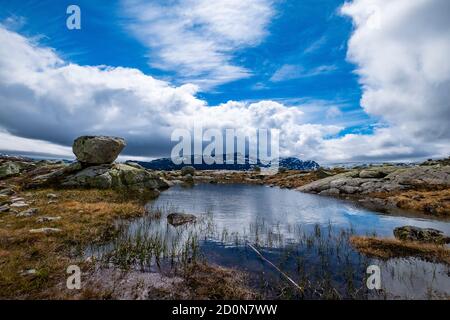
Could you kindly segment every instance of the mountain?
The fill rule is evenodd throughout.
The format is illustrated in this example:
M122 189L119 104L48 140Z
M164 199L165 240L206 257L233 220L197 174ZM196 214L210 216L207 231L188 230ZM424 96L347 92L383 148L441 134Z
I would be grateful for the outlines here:
M308 160L304 161L294 157L287 157L285 158L281 158L279 164L279 166L290 170L315 170L319 169L320 165L316 162L312 160Z
M178 170L187 165L193 166L196 170L250 170L255 167L270 168L271 164L263 164L259 159L251 162L247 154L244 158L244 156L238 153L234 154L232 163L226 163L226 161L222 164L215 163L211 164L207 164L200 156L196 155L190 156L190 164L185 164L183 163L179 165L174 164L171 158L162 158L147 162L138 161L137 163L148 169L157 170L163 170L167 171ZM317 162L310 160L303 161L294 157L287 157L285 158L280 158L279 165L281 167L292 170L316 170L320 167ZM195 164L195 159L196 161L202 163ZM241 163L237 163L239 158ZM184 158L185 162L189 159Z

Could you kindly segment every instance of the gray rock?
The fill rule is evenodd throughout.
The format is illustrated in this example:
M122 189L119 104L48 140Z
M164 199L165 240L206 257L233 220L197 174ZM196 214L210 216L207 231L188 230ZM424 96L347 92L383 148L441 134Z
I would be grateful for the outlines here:
M194 183L194 179L192 175L190 174L188 174L184 176L184 182L187 183Z
M29 206L28 204L22 201L17 202L13 203L9 206L12 208L24 208Z
M0 166L0 179L11 177L16 175L20 174L21 168L17 163L13 162L8 162L1 165Z
M191 166L184 166L183 168L182 166L181 173L184 177L185 176L189 174L192 176L195 174L195 168Z
M53 193L49 193L48 195L47 193L47 198L50 199L55 199L59 197L57 195Z
M10 207L6 204L1 206L0 207L0 213L4 213L9 211L10 209Z
M442 231L430 228L421 228L413 226L404 226L402 227L395 228L393 232L395 237L400 240L405 241L414 241L430 243L437 243L439 244L450 243L450 238L444 235Z
M359 173L359 177L364 179L369 178L384 178L388 173L381 169L377 169L379 168L375 169L371 169L363 170Z
M48 222L52 222L61 220L61 217L59 216L54 217L46 216L45 217L41 217L37 219L37 222L42 223Z
M361 195L379 192L389 192L413 189L425 186L429 186L446 188L450 186L450 166L429 166L402 168L391 166L385 166L385 167L365 169L361 171L355 170L318 180L297 189L301 192L328 194L333 195L337 193L335 189L339 189L341 194L350 194Z
M119 189L127 189L136 191L155 190L165 189L169 187L167 183L157 175L146 170L137 168L124 164L115 164L111 165L105 165L88 167L74 174L68 176L61 182L61 186L75 188L80 188Z
M36 229L30 229L29 232L35 234L41 234L39 233L46 234L50 234L57 233L61 232L61 229L55 228L40 228Z
M13 197L10 199L12 203L20 202L24 202L25 199L21 197Z
M35 215L38 211L38 209L36 208L31 208L29 209L28 209L17 214L17 217L29 217Z
M331 188L324 190L319 193L319 195L328 195L332 196L341 194L340 193L340 190L336 188Z
M78 138L74 141L72 149L79 162L87 164L108 164L114 162L120 153L126 145L124 138L100 136L83 136Z
M145 169L144 167L137 163L129 161L126 161L125 164L132 167L139 169Z
M10 196L14 194L15 194L14 190L13 190L10 188L5 188L1 190L0 191L0 195L6 195Z
M187 223L191 223L196 221L196 216L192 215L193 214L176 213L172 213L168 215L167 218L168 223L174 226L179 226Z

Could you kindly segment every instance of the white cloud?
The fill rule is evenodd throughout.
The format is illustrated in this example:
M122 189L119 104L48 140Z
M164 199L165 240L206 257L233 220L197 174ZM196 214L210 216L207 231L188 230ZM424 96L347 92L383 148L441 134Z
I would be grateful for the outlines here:
M349 43L348 58L357 65L357 70L363 90L361 105L368 114L382 117L398 132L402 132L404 136L410 136L425 143L434 143L440 141L449 141L450 137L449 125L450 121L450 21L449 17L450 5L449 0L417 0L413 1L395 0L390 1L376 0L356 0L343 5L342 13L352 18L355 28Z
M272 0L249 0L245 1L237 0L190 0L162 2L135 0L123 0L123 7L129 18L128 27L137 38L150 49L150 64L154 67L177 72L177 80L193 83L205 88L251 76L251 71L233 62L234 53L244 48L258 45L267 34L267 29L271 19L274 15Z
M0 50L0 126L14 136L20 137L15 145L11 136L0 145L0 149L32 152L30 141L23 138L47 141L54 144L36 143L34 152L61 154L59 147L55 145L70 146L75 137L86 134L101 134L123 136L129 142L125 151L128 155L149 157L167 155L173 145L170 141L171 131L176 128L191 128L195 125L201 125L205 128L238 128L245 131L255 128L276 128L281 130L283 154L299 153L314 149L314 145L323 136L335 134L343 128L331 125L313 125L304 123L304 114L299 107L289 107L274 101L261 101L252 103L231 101L217 106L208 106L206 102L195 97L197 87L191 84L175 87L164 81L159 81L135 69L86 66L65 63L52 49L41 47L20 35L0 27L0 41L3 45ZM13 58L9 52L16 52Z
M362 106L367 113L383 120L383 126L376 128L371 135L348 134L342 137L335 137L344 128L346 112L340 117L336 111L344 109L340 106L300 104L293 108L276 101L261 101L252 103L231 101L217 106L208 106L206 102L196 97L198 86L190 83L178 87L144 74L137 69L82 66L65 62L52 49L43 47L20 35L0 27L0 129L8 131L0 133L0 149L64 155L76 136L84 134L105 134L125 137L129 143L125 152L129 156L150 157L170 154L170 134L174 128L192 128L194 123L213 128L277 128L281 130L282 153L329 162L356 160L404 160L428 157L446 156L450 153L448 125L450 121L449 95L450 69L448 57L450 53L450 20L446 19L450 4L445 0L389 1L357 0L345 5L342 12L353 19L355 27L349 43L348 58L356 64L363 91ZM220 66L231 67L232 50L222 50L222 43L213 41L211 49L196 69L196 58L185 62L181 57L178 63L180 72L185 72L186 79L219 79L204 75L214 75ZM263 37L257 32L253 35L236 35L232 29L223 34L232 49L257 43ZM220 22L203 22L211 30L221 30L230 23L227 18ZM206 44L194 37L185 41L200 44ZM203 14L197 12L185 14L197 17ZM208 31L206 39L217 32ZM379 10L374 10L376 4L383 4ZM157 18L148 17L142 21L152 21ZM158 59L169 67L168 60ZM170 38L163 37L160 41L167 40L171 46ZM318 114L313 116L310 110L317 110ZM373 13L380 14L379 18L374 18ZM143 15L153 12L142 10ZM189 27L185 34L191 35ZM173 31L185 30L177 27Z
M302 78L317 76L322 74L326 74L336 70L336 66L332 65L324 65L313 68L311 70L307 70L301 66L296 65L284 64L280 68L276 70L269 80L272 82L279 82L297 79Z

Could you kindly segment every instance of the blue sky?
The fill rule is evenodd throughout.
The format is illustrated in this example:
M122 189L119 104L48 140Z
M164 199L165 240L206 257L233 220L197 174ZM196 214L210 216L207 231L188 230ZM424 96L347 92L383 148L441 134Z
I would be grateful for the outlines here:
M18 34L40 48L51 48L66 65L120 67L139 70L146 75L166 82L170 87L179 88L187 84L196 85L191 94L207 107L225 105L231 101L248 105L269 101L278 103L286 109L298 108L302 113L301 126L320 126L321 140L354 138L350 134L366 137L376 136L382 128L401 127L397 121L376 110L377 102L367 106L360 103L370 83L364 81L371 78L364 68L366 60L358 60L363 54L355 54L349 60L349 40L361 26L355 23L357 18L366 18L367 8L380 0L360 0L348 4L348 12L341 12L344 1L334 0L266 0L232 1L235 7L230 6L230 2L218 1L215 7L205 1L144 1L140 0L96 1L80 0L74 1L12 1L0 0L0 21L6 30ZM81 30L69 30L65 27L66 9L71 3L81 7ZM406 146L399 159L426 156L417 150L415 141L413 146ZM3 127L8 132L24 138L51 139L22 133L4 122ZM382 147L390 147L391 143L383 140ZM51 141L64 145L64 139ZM442 151L427 151L431 156ZM365 158L362 150L358 158ZM405 15L412 10L405 8ZM431 6L427 0L424 5Z

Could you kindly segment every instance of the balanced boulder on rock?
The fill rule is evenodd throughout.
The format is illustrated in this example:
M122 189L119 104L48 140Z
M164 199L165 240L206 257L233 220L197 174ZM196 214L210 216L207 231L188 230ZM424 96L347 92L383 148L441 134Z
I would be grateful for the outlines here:
M115 161L120 153L126 145L125 140L117 137L97 136L81 136L74 141L73 146L73 151L76 156L78 161L84 164L96 165L101 164L109 164Z

